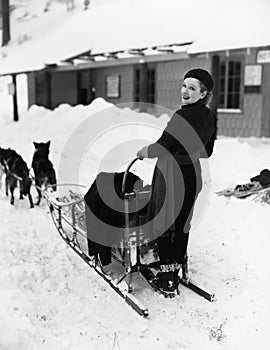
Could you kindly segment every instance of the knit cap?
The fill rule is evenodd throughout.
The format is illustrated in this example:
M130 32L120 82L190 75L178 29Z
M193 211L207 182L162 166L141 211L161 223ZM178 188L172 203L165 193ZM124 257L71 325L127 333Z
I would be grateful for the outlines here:
M214 82L213 84L213 79L209 72L205 70L200 68L196 68L189 71L185 74L184 79L189 78L194 78L198 80L203 83L209 92L211 92L213 88Z

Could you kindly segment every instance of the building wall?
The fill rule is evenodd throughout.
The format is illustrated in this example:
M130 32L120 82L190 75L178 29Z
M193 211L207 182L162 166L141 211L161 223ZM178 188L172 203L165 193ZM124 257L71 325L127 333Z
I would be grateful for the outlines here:
M35 76L33 84L35 96L35 104L39 106L43 106L49 108L51 108L51 77L49 73L50 72L43 71L39 71L35 73Z
M235 136L246 137L253 136L257 137L261 137L262 119L263 97L262 92L256 93L245 93L244 90L244 79L242 82L243 95L242 106L241 110L233 112L230 109L226 110L218 110L218 135L230 136L237 137ZM245 49L241 50L232 50L226 53L230 56L238 56L243 58L243 80L244 78L244 66L247 64L256 64L256 59L257 49L252 49L250 50ZM218 53L221 59L227 54L223 51L222 53ZM269 80L270 75L266 78Z
M63 103L67 103L71 105L77 105L77 71L59 72L55 72L47 70L28 74L28 91L29 107L33 104L37 104L37 105L52 109Z
M36 102L35 85L35 74L33 73L30 73L28 74L27 75L28 94L28 107L35 104Z
M218 114L218 135L237 137L237 136L244 137L254 136L255 137L261 137L261 122L262 100L262 95L258 96L252 94L244 98L244 105L242 111L238 113L226 112L221 113L220 111Z
M69 71L56 73L51 74L51 108L54 108L63 103L67 103L71 105L76 105L78 100L77 91L77 71Z
M183 79L184 74L189 70L193 68L198 67L210 70L210 60L206 58L204 54L200 56L196 56L190 59L183 59L175 61L157 63L156 70L157 68L156 97L156 104L163 106L173 111L179 108L180 102L180 92L181 86Z
M96 69L93 75L92 83L95 88L96 97L103 97L105 100L114 104L129 103L133 103L134 99L133 74L133 65L121 65L123 66L111 67L105 67ZM120 75L120 94L119 98L111 98L106 96L106 77L110 75Z
M82 104L87 105L91 103L93 99L95 99L96 95L96 91L95 84L94 79L95 81L95 70L93 69L84 69L79 71L78 72L78 104Z
M195 67L205 68L210 70L211 61L204 56L206 55L201 55L188 60L179 59L181 60L154 63L152 62L148 64L149 68L156 68L156 107L148 106L148 112L158 115L165 111L164 109L174 110L178 108L180 103L180 88L183 76L186 72L188 70ZM92 83L96 90L96 97L102 97L107 101L116 104L127 103L133 105L134 99L134 69L138 66L132 65L124 65L116 67L108 67L96 69L93 75ZM121 80L120 87L121 85L120 98L110 98L106 96L106 77L110 75L119 75ZM163 106L160 108L157 106Z
M270 137L270 63L264 63L262 66L262 78L263 76L262 82L263 94L262 99L263 97L262 108L262 115L261 132L261 136Z
M148 66L156 69L156 106L148 108L148 112L159 115L167 109L172 112L180 106L180 91L182 79L186 71L195 67L200 67L211 71L212 57L217 54L221 60L227 57L237 57L241 59L243 64L242 96L241 108L237 110L218 110L218 134L226 136L239 136L244 137L253 136L258 137L263 136L270 137L270 63L262 64L262 85L259 92L244 92L244 77L245 65L252 64L257 64L257 54L259 47L250 49L232 50L205 54L193 55L187 59L183 58L171 61L150 62ZM61 103L68 103L73 106L81 102L80 92L83 93L85 103L90 103L93 98L101 97L114 104L126 104L136 106L134 99L135 95L134 90L135 68L139 67L139 63L135 64L118 65L116 60L114 65L87 69L80 71L51 72L50 74L42 72L35 73L35 79L29 73L29 100L30 106L34 102L53 109ZM106 76L120 76L120 94L118 98L106 97ZM48 86L51 86L51 97L48 93ZM160 110L157 106L163 106Z

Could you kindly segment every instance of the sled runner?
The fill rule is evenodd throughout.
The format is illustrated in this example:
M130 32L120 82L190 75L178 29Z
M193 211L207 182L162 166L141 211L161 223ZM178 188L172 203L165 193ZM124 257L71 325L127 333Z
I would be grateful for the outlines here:
M89 241L87 235L86 216L86 212L84 196L85 187L80 185L60 184L57 185L57 192L52 192L49 187L44 191L44 195L47 200L52 219L61 236L70 247L107 283L140 315L146 317L149 313L147 308L135 297L133 292L136 287L136 282L133 276L138 273L142 275L154 290L161 292L155 283L155 277L152 271L153 266L158 268L158 263L153 263L147 264L142 262L142 249L148 243L141 228L141 223L144 219L143 214L138 208L143 207L139 204L148 200L151 194L150 190L126 192L126 184L129 173L132 166L139 158L135 158L128 166L123 177L122 184L124 223L122 230L121 244L111 249L111 255L113 263L118 265L118 269L117 278L114 278L107 273L99 258L96 256L89 255ZM181 284L195 292L209 301L213 301L215 298L214 294L208 292L195 285L190 279L188 275L188 259L182 267L181 275L179 278ZM134 217L134 206L136 209Z

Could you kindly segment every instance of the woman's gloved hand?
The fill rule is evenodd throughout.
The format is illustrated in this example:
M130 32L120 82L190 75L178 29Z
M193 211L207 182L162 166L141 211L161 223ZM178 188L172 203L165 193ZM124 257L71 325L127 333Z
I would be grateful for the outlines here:
M141 158L139 159L147 158L148 156L148 151L147 153L148 147L149 146L144 146L142 149L137 152L137 157Z

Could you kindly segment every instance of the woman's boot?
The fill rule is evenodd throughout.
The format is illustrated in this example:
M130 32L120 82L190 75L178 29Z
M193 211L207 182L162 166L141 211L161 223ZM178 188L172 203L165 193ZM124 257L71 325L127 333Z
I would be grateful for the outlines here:
M156 277L159 288L164 295L171 298L178 294L179 294L178 286L179 284L179 280L175 278L175 271L174 264L169 264L165 265L160 265L160 270L162 271L158 272L158 273Z

